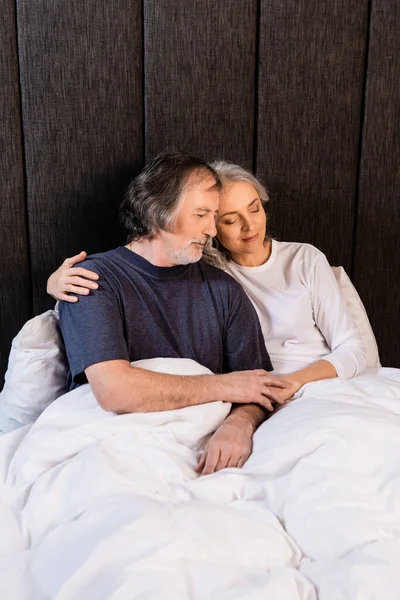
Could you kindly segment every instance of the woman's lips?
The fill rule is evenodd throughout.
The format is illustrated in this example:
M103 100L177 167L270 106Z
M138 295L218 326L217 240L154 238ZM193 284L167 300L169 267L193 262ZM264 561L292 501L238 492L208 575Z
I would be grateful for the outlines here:
M254 242L259 238L259 234L255 234L255 235L250 237L244 238L242 238L242 241L249 243Z

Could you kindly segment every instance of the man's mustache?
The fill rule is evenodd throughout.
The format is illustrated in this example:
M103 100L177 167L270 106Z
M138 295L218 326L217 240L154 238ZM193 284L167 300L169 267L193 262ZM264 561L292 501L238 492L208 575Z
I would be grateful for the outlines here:
M208 236L204 239L197 239L197 238L192 240L191 243L194 244L200 244L204 246L211 240L210 236Z

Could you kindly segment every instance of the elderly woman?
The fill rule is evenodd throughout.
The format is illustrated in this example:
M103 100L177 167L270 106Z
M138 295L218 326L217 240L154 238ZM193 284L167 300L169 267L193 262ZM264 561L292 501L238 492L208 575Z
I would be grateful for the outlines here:
M267 191L253 175L239 166L223 162L214 162L212 166L218 174L223 185L217 221L217 236L204 252L204 259L223 269L240 282L256 309L275 374L282 375L290 383L292 398L305 383L331 378L351 378L364 370L366 366L365 354L358 331L348 311L326 257L311 244L276 241L268 236L266 206L268 199ZM87 254L82 253L66 260L48 280L47 292L57 299L75 303L78 299L74 294L87 294L96 287L97 274L82 268L71 268L84 259ZM198 469L203 469L207 455L206 451Z
M240 167L224 162L215 162L213 166L223 183L214 247L207 249L207 258L232 275L243 287L257 311L274 368L274 372L292 381L294 394L304 383L333 377L350 378L363 371L366 365L365 354L358 331L341 296L336 280L324 254L310 244L277 241L268 237L266 207L268 196L266 190L255 177Z

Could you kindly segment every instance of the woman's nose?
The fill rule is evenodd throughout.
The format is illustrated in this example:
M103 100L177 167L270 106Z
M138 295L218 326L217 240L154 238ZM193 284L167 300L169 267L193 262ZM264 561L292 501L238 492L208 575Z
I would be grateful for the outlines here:
M242 222L242 230L244 231L248 231L252 229L252 223L250 219L244 218Z

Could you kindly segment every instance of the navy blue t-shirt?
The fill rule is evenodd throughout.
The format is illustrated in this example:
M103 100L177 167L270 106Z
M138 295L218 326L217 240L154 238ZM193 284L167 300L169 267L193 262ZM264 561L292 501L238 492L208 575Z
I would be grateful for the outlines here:
M259 368L273 370L255 309L239 284L229 275L203 261L174 267L157 267L124 246L110 251L92 256L79 265L99 273L99 288L86 296L80 296L77 303L60 302L60 322L70 367L70 389L87 381L83 370L94 363L118 359L130 361L160 357L190 358L207 367L214 373L222 373Z

